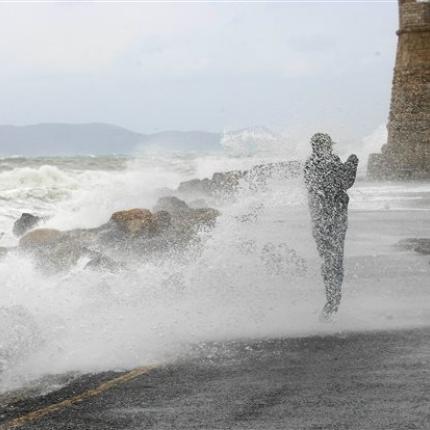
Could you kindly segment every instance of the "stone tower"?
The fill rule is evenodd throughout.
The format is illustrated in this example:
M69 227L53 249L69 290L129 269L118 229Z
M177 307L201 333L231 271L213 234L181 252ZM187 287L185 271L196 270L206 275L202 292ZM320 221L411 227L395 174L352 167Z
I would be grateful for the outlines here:
M382 148L382 154L370 154L368 168L368 174L371 178L380 179L430 179L430 0L399 0L400 28L397 33L398 37L398 43L396 61L394 73L388 128L388 142Z

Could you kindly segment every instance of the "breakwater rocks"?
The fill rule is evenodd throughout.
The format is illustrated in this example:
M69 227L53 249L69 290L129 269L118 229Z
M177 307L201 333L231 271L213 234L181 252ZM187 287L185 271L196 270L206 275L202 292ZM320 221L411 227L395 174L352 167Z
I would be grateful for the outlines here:
M220 212L214 208L208 207L206 202L216 202L219 198L228 199L236 195L242 186L251 189L260 189L265 187L270 179L281 180L299 177L302 173L302 163L296 161L278 162L257 165L249 169L214 173L211 178L198 179L182 182L176 190L163 190L162 196L151 210L146 208L133 208L114 212L107 222L95 228L62 231L40 227L47 219L24 212L15 223L13 229L14 234L20 238L18 248L0 249L0 258L8 253L17 251L33 257L38 267L46 272L56 272L69 269L79 263L84 256L87 260L85 268L93 270L109 270L116 271L127 267L127 264L135 258L143 259L161 253L182 251L186 247L200 239L197 232L203 228L213 228Z
M197 238L197 232L202 228L212 228L220 212L211 208L192 208L183 201L175 197L164 197L159 199L153 210L137 208L115 212L106 223L97 228L63 231L45 228L36 228L23 235L19 241L18 251L31 256L35 259L37 267L48 273L69 269L78 263L81 257L86 257L88 261L85 267L92 270L98 269L116 271L125 268L129 260L135 256L140 258L162 252L177 251L183 249L192 241Z
M192 196L195 198L230 196L236 192L243 183L252 188L260 188L265 186L270 179L288 179L298 177L302 174L303 166L301 162L297 161L288 161L284 162L276 162L257 165L248 170L238 170L223 172L215 172L211 178L197 179L181 182L176 192L179 196L187 197Z

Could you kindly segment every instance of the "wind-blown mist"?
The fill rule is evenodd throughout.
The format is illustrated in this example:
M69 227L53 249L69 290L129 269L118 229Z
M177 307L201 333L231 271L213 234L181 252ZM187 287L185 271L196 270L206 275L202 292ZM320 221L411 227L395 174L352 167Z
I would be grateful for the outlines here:
M83 257L72 270L47 276L40 272L30 258L12 253L0 261L1 293L2 300L0 315L1 390L6 390L46 374L126 368L166 361L178 356L193 344L215 340L307 335L339 331L419 326L430 322L430 305L428 285L429 266L427 260L396 249L392 245L406 235L430 234L430 227L425 223L430 207L430 187L426 185L402 186L378 186L361 182L351 192L350 228L347 237L346 260L347 269L342 306L335 326L318 323L318 313L323 303L323 289L319 271L319 261L311 234L306 195L301 177L287 180L275 177L262 186L244 181L234 199L208 198L207 204L220 210L222 214L213 229L201 229L198 239L183 253L166 253L161 256L130 257L129 269L115 272L83 270L86 262ZM242 168L279 159L273 152L269 158L256 155L242 157L236 153L234 157L222 155L199 157L142 157L134 159L93 159L92 168L82 167L82 160L65 162L61 159L39 166L25 159L11 169L10 160L1 160L0 230L5 233L0 245L13 246L17 241L11 234L13 221L24 211L51 217L44 226L66 230L79 227L94 227L106 222L114 211L134 207L151 208L167 188L175 189L182 180L209 176L216 171ZM399 230L407 216L409 227Z

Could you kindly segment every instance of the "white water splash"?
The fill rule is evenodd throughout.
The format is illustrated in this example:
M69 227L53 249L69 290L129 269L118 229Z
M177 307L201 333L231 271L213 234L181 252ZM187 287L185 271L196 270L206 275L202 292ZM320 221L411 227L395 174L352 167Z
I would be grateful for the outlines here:
M300 178L288 181L277 178L269 182L264 189L254 190L244 185L236 200L219 206L222 213L213 232L201 232L202 244L179 256L168 255L158 260L133 261L129 270L111 273L85 271L81 262L70 272L47 277L36 270L30 259L13 254L0 261L2 325L8 328L0 334L0 344L11 353L3 357L1 390L5 391L45 374L127 368L170 359L178 355L191 343L242 337L295 336L346 330L365 330L421 326L430 323L430 298L427 286L430 266L425 258L395 249L392 245L405 236L430 236L430 228L426 222L430 205L422 204L418 212L410 198L417 195L426 201L430 193L428 186L404 187L358 184L351 192L350 228L347 236L344 298L337 322L333 327L318 323L318 312L324 301L323 288L319 273L319 261L311 234L305 191ZM64 229L94 226L106 221L114 210L132 207L151 207L157 197L156 188L175 187L181 180L196 176L207 176L220 169L221 156L189 159L159 160L133 160L125 170L56 170L49 167L34 170L5 172L23 179L29 191L38 188L43 175L48 176L42 188L55 187L62 192L53 200L41 195L28 202L28 210L38 209L53 215L47 226ZM239 168L258 163L262 159L248 157L244 159L224 158L225 166ZM2 226L10 229L14 219L5 216ZM22 191L22 183L18 180L8 188ZM402 210L393 210L399 201L406 203ZM6 212L9 203L2 201L1 208ZM297 269L297 259L304 264Z

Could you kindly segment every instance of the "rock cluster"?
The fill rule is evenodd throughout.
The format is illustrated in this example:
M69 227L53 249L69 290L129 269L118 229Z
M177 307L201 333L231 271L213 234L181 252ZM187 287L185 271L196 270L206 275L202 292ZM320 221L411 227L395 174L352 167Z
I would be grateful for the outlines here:
M131 254L140 257L155 253L185 248L196 235L197 231L203 227L213 227L217 218L220 214L217 210L210 208L193 209L183 201L175 197L164 197L159 199L153 210L138 208L120 211L113 213L108 222L96 228L65 231L45 228L37 228L24 234L19 241L18 250L34 257L38 267L47 272L69 269L77 263L81 257L85 256L89 258L86 268L90 269L119 270L124 267Z
M216 197L220 195L226 196L230 196L238 190L241 184L252 188L264 186L270 178L288 179L302 175L302 163L295 161L284 162L270 163L257 165L248 170L239 170L224 172L215 172L211 178L197 179L181 182L177 190L178 195L187 197L191 196L198 197Z
M215 172L211 178L199 179L183 182L179 185L178 189L160 198L152 210L144 208L135 208L114 212L106 223L96 228L62 231L44 228L37 228L45 219L25 212L15 223L13 230L16 236L21 236L17 250L33 256L38 266L48 272L72 268L83 256L89 258L85 268L118 270L124 268L129 260L135 257L140 258L160 253L182 250L199 237L196 232L203 228L213 228L220 212L207 206L205 198L234 195L242 185L252 188L264 187L269 179L287 179L301 175L302 167L301 162L279 162L257 165L246 171ZM10 249L0 248L0 258L8 253ZM181 197L193 201L188 205Z

